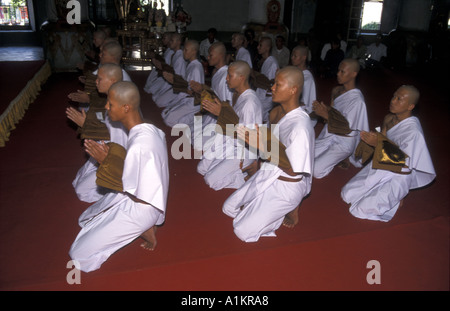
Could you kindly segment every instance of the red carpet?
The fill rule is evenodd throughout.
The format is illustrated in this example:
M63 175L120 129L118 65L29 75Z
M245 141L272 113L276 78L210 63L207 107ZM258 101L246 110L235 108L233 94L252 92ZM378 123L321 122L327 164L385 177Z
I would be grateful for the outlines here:
M360 220L350 215L347 206L340 198L340 188L358 171L353 168L346 170L335 169L326 179L314 181L311 195L303 203L300 210L300 222L294 230L279 228L276 238L263 238L258 243L245 244L235 237L232 228L232 220L222 213L221 206L232 190L214 191L208 188L196 170L197 160L170 160L170 188L166 222L158 231L158 248L153 252L144 251L137 240L116 253L97 271L81 274L81 285L69 285L66 280L69 248L79 230L77 218L89 204L81 203L75 196L71 183L77 171L86 159L73 128L66 119L64 111L68 104L67 94L79 88L75 74L54 74L48 81L5 147L0 149L0 196L1 200L0 237L0 290L76 291L81 290L222 291L278 291L341 290L360 291L449 290L449 183L447 147L449 132L443 129L448 121L448 91L444 80L440 86L415 73L363 72L359 85L366 97L371 127L378 126L386 113L392 93L402 84L415 84L422 93L420 116L438 177L432 185L409 193L403 206L391 222L383 223ZM176 137L170 137L170 129L161 122L160 111L151 101L150 96L142 92L142 108L145 117L166 132L169 149ZM381 266L381 285L369 285L365 279L370 270L366 266L370 260L377 260ZM334 81L318 79L319 98L328 102ZM131 77L142 90L148 73L131 72Z
M26 85L27 83L42 66L46 62L42 60L40 61L13 61L9 62L5 61L0 62L0 66L2 73L0 76L0 94L2 94L2 98L0 102L0 114L4 111L9 104L20 92Z

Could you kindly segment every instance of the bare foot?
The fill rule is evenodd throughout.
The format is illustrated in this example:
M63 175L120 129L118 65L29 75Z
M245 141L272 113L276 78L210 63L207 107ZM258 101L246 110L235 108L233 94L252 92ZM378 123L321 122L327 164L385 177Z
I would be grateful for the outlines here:
M298 211L299 207L298 205L295 209L287 214L286 215L283 221L283 226L284 226L291 229L295 227L298 223Z
M337 164L337 167L343 169L348 169L350 167L350 163L348 159L346 159L342 161Z
M142 248L153 251L156 247L157 243L156 234L156 226L153 226L145 232L140 236L144 241L141 245Z

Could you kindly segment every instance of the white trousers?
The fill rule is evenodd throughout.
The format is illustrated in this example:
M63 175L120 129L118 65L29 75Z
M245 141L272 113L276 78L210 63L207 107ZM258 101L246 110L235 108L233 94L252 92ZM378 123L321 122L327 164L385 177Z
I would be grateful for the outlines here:
M96 161L91 156L86 162L79 170L72 184L79 199L84 202L92 203L98 201L103 195L107 193L107 190L101 187L97 186L96 181L96 174L97 170Z
M410 175L397 174L389 171L372 169L372 162L370 162L343 187L341 191L341 197L346 203L351 204L349 210L352 215L358 218L388 222L393 218L398 209L401 200L406 197L409 191Z
M233 223L234 232L238 238L245 242L254 242L258 241L260 237L276 236L275 232L281 225L284 219L285 215L295 209L301 202L304 196L307 195L307 189L305 179L298 182L287 182L276 179L269 188L261 192L250 201L244 202L244 198L248 191L254 191L253 187L252 178L239 189L232 194L225 202L223 206L223 212L230 217L234 218Z
M315 153L314 162L313 177L319 179L324 177L328 175L338 163L344 160L353 154L353 143L349 144L346 141L335 135L321 139L316 139L315 144Z
M164 213L149 205L137 203L133 201L127 196L121 193L109 193L86 210L79 218L79 223L82 228L72 245L69 254L72 260L79 262L81 271L88 272L99 269L103 263L116 251L130 243L154 225L161 225L164 221Z

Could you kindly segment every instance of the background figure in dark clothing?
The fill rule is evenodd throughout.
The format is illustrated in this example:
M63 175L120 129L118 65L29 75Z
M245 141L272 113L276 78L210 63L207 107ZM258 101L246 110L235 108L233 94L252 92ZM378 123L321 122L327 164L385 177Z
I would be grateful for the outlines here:
M255 33L253 29L249 28L245 30L244 34L246 38L245 46L249 52L252 59L252 64L254 69L258 69L257 64L258 66L259 59L260 57L258 53L257 48L259 43L255 38Z
M336 37L336 38L332 39L331 44L331 48L326 54L321 70L321 77L336 77L339 65L345 57L344 53L340 47L340 39Z

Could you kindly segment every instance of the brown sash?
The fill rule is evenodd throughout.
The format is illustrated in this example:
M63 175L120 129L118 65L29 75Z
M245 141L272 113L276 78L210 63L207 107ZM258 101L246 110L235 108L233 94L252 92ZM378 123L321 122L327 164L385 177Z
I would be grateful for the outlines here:
M345 136L350 133L352 132L352 131L349 126L349 122L347 120L339 111L332 107L331 106L328 112L328 132L331 133L338 135Z
M377 169L388 170L397 173L402 173L402 168L406 168L406 158L408 157L397 145L382 134L377 132L377 139L378 139L376 147L373 147L361 140L357 147L355 151L355 157L360 158L363 164L372 158L372 168Z
M106 97L102 97L98 96L98 92L90 95L90 101L91 101L88 112L86 114L86 119L80 131L82 139L103 140L110 140L110 134L106 125L97 118L97 113L101 113L104 117L106 112L105 106L106 102Z
M108 143L109 148L110 148L107 156L103 162L99 167L96 174L97 178L95 183L99 186L117 191L123 191L123 187L122 178L125 158L126 156L126 152L125 148L118 144L114 143Z

